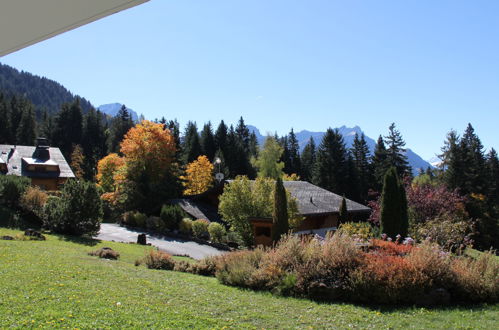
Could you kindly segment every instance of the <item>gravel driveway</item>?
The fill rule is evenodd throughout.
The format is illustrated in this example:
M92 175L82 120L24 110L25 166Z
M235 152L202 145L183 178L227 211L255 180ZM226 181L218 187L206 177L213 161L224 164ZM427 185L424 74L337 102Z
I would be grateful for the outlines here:
M192 241L186 241L181 239L168 237L159 235L153 235L147 234L147 242L157 247L161 250L174 255L187 255L194 259L201 259L208 256L219 255L226 252L207 245L203 245ZM129 229L120 226L116 224L102 223L99 234L95 238L108 241L125 242L137 242L137 235L144 232Z

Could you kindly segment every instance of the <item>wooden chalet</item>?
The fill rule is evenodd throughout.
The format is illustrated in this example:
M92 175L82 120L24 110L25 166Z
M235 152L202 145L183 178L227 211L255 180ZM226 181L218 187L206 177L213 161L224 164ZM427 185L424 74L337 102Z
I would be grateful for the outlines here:
M25 176L31 179L31 184L45 190L59 190L59 187L69 178L75 177L70 167L59 148L50 147L46 139L38 138L36 146L0 145L0 174L7 175Z
M299 227L295 229L295 234L317 234L324 237L328 231L335 231L339 224L339 210L343 197L305 181L285 181L283 183L285 188L297 201L299 212L304 218ZM222 222L224 221L218 213L218 207L219 197L223 192L224 184L230 184L230 181L225 181L202 194L191 196L181 199L172 200L171 202L178 205L187 213L195 219L203 218L211 221ZM252 222L256 244L271 245L272 219L268 218L251 218L247 220ZM349 221L365 221L369 216L371 209L368 207L353 201L347 199L346 201Z

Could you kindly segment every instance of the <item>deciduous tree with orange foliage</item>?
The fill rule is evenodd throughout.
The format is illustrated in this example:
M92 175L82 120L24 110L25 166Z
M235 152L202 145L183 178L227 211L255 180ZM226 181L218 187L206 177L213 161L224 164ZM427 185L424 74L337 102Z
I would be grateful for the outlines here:
M209 160L207 156L201 155L194 161L188 164L186 170L186 175L181 177L182 180L184 180L183 184L185 188L184 193L186 195L193 195L203 193L211 187L213 183L213 170L214 166Z
M99 161L97 166L98 172L96 177L97 181L97 185L101 187L105 193L115 191L115 176L118 170L124 166L125 162L124 158L115 153L111 153Z

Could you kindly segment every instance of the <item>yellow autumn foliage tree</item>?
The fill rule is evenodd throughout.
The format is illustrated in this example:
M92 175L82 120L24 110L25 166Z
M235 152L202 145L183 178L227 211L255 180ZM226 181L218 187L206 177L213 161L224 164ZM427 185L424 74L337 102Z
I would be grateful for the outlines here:
M106 192L110 192L114 191L115 180L115 176L119 169L123 167L126 161L116 153L111 153L99 161L97 166L98 172L96 177L98 186L99 186Z
M201 155L194 161L188 164L186 170L186 175L181 177L182 180L184 180L183 184L185 188L184 193L186 195L193 195L203 193L211 187L213 183L213 172L214 166L205 155Z

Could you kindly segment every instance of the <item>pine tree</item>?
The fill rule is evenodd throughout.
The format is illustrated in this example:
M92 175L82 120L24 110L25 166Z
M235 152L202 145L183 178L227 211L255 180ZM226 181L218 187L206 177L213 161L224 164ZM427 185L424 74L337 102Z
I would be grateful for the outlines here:
M442 154L438 156L442 161L441 169L444 170L443 174L444 180L449 188L454 189L462 189L464 186L464 178L463 174L465 170L464 156L460 147L460 138L455 131L450 131L447 135L446 141L444 143L444 147L441 148Z
M301 170L299 174L303 180L308 181L312 181L313 174L313 170L315 166L316 156L316 149L315 142L311 136L309 141L303 150L301 157Z
M70 166L77 179L83 179L85 174L84 169L85 158L83 152L83 150L80 145L73 145L73 150L71 154L71 159Z
M281 178L277 178L275 183L274 194L274 203L272 216L273 220L272 237L273 242L278 242L281 236L286 234L289 230L289 223L287 207L287 200L286 191L284 187L283 182Z
M77 99L71 104L63 104L61 110L55 120L53 135L53 144L59 147L64 156L69 160L73 148L73 144L81 144L83 124L82 110L79 104L79 99Z
M345 196L343 196L342 201L340 206L339 211L338 225L344 223L348 221L348 211L347 207L346 200Z
M33 145L36 137L36 125L34 116L33 111L33 106L29 105L23 109L22 115L16 134L17 135L16 140L17 144L22 145Z
M369 148L366 141L363 132L360 137L356 134L354 139L352 151L353 160L354 164L358 177L358 181L360 193L360 199L363 201L367 200L368 191L373 181L373 177L372 168L369 162Z
M243 148L243 149L247 156L249 153L249 147L250 135L249 130L245 124L242 116L241 116L238 122L238 124L235 131L239 142Z
M372 163L373 181L371 185L378 191L382 190L384 177L389 167L387 156L387 151L381 134L378 139L374 150L374 154L372 158Z
M489 181L488 195L489 203L499 208L499 163L498 154L493 147L488 154L487 157L488 183Z
M348 180L347 157L346 147L342 136L337 129L335 130L329 128L326 132L318 149L317 154L316 163L313 176L313 183L323 188L338 194L342 194L347 193L349 184Z
M292 128L289 134L287 139L288 159L288 174L293 174L291 173L299 174L301 170L301 162L298 141L294 132Z
M361 189L360 185L359 174L355 165L355 163L351 152L347 151L347 158L345 166L346 167L345 188L345 193L348 198L358 202L363 202L364 200L361 196Z
M202 153L199 139L199 135L197 130L197 126L195 122L189 121L187 124L184 135L183 150L183 160L185 164L190 163L198 158Z
M0 93L0 144L7 144L11 143L10 132L11 132L10 121L10 108L8 105L7 100L3 93L1 91Z
M42 117L42 121L40 126L39 127L39 132L38 136L46 138L50 144L52 143L52 139L54 127L54 117L49 115L48 111L44 111Z
M484 149L479 137L475 134L474 129L471 124L468 124L467 128L460 142L460 151L467 170L460 174L464 176L463 186L460 188L462 192L466 194L473 193L486 194L487 178L485 167L485 162Z
M9 139L12 144L18 144L16 140L17 140L17 128L19 127L24 107L25 107L26 101L22 99L18 99L15 95L10 100L10 126Z
M217 150L220 149L225 155L226 149L227 139L228 129L223 120L222 120L219 125L215 133L215 143Z
M203 127L203 129L201 133L200 140L202 153L207 156L210 161L213 161L216 150L215 140L214 137L211 122L207 122Z
M396 128L393 122L389 127L389 134L385 138L385 143L387 147L386 153L389 166L394 166L396 169L399 176L402 177L408 175L411 176L412 172L407 160L407 156L405 154L406 150L404 147L405 143L400 133Z
M121 108L111 122L108 145L109 152L119 152L121 143L125 135L134 125L134 123L128 110L124 104Z
M171 120L166 123L165 125L165 129L168 129L174 138L175 143L176 147L176 154L175 152L176 159L177 159L181 158L179 157L182 153L181 143L180 136L180 126L177 120L175 119L176 120Z
M102 124L102 114L93 108L92 107L84 117L83 131L82 138L81 147L83 151L84 161L83 168L85 173L84 178L88 180L93 180L96 172L97 161L102 158L107 154L106 138L104 128Z
M250 135L249 148L249 153L250 159L256 157L257 157L259 148L259 146L256 134L253 131Z
M392 166L387 172L384 179L383 191L382 194L380 220L381 232L386 234L392 238L399 234L404 237L407 235L408 229L408 220L407 201L404 186L399 180L396 168Z

